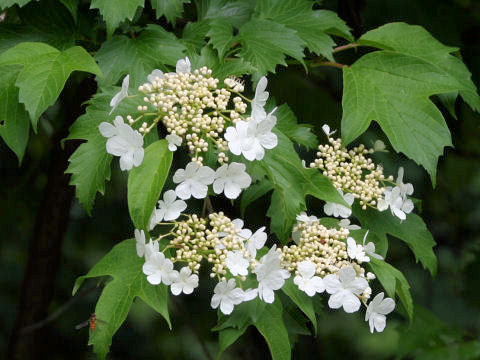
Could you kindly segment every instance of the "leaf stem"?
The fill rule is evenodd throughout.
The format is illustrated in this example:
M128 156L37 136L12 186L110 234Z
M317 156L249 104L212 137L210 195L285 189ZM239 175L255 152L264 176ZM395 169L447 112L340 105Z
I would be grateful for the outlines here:
M350 49L355 48L361 46L360 44L354 43L350 43L345 45L339 46L333 49L332 53L335 53Z

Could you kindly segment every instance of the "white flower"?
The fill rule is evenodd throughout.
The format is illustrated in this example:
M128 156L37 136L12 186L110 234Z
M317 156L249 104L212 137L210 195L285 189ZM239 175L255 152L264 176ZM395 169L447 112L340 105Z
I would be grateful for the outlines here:
M339 221L339 226L343 228L345 228L349 230L357 230L361 229L361 227L357 225L353 224L350 224L350 220L348 219L341 219L343 220Z
M397 186L392 189L392 188L387 187L384 193L384 199L379 199L377 206L379 211L383 211L390 207L392 214L397 217L402 221L406 219L406 214L410 213L414 208L413 202L405 196L402 196L402 191L400 187Z
M368 287L368 283L364 278L356 277L356 273L352 266L348 266L339 270L337 274L329 274L323 278L327 293L331 294L328 303L329 307L333 309L337 309L343 306L344 312L351 313L358 311L361 303L357 295L362 294L364 290Z
M307 215L306 212L301 212L300 214L296 216L297 223L298 222L303 222L307 225L310 225L315 222L319 220L318 219L317 217L312 215L310 216Z
M137 254L139 257L143 257L145 253L145 245L146 247L145 238L145 234L143 230L141 230L135 229L134 233L136 240L136 248Z
M388 152L390 151L386 150L386 147L383 141L379 140L376 140L374 144L374 151L377 152Z
M185 169L178 169L173 176L173 181L178 184L175 190L178 197L184 200L188 199L192 196L197 199L202 199L206 197L208 192L208 185L212 184L214 180L215 172L207 166L201 166L195 162L190 162Z
M260 228L254 233L249 237L246 243L246 247L249 254L252 258L256 258L256 252L264 246L267 239L267 235L264 230L265 230L265 226L264 226ZM249 229L244 229L247 230Z
M134 166L138 167L142 163L144 155L143 142L143 137L139 132L133 129L127 124L125 124L121 116L117 116L114 121L114 125L103 121L99 126L99 130L102 135L108 139L106 145L107 153L120 157L120 166L121 170L129 170Z
M267 77L263 76L258 82L256 87L254 99L253 99L251 104L252 108L252 112L251 114L252 118L257 120L265 118L266 114L264 107L269 96L269 92L265 91L268 83Z
M363 239L363 249L365 253L369 256L380 260L384 260L383 256L380 255L375 253L376 247L375 249L375 244L372 242L368 242L366 245L365 242L368 235L369 231L367 231Z
M322 127L323 132L328 136L326 137L329 137L335 133L336 131L337 130L331 131L330 132L330 128L329 125L325 124Z
M290 276L289 272L281 267L280 258L278 253L276 250L276 244L269 251L268 253L261 258L259 264L255 267L255 272L257 276L257 281L259 282L258 291L259 298L267 303L273 303L274 299L274 290L280 289L284 284L286 279Z
M154 69L151 74L147 76L148 81L153 84L153 83L156 79L157 78L162 79L164 78L164 74L161 70L157 69Z
M155 210L155 214L156 222L161 222L162 220L169 221L177 219L180 215L182 211L183 211L187 208L187 204L182 200L176 200L177 197L175 191L171 190L167 190L163 196L163 200L158 200L158 209Z
M243 150L248 150L251 146L252 139L248 138L247 133L248 127L248 123L244 121L238 121L235 125L235 127L231 126L226 129L224 137L228 142L229 149L233 154L238 155L242 154Z
M248 289L244 291L243 290L242 302L247 302L252 300L256 298L258 294L258 289Z
M244 276L248 275L249 260L245 258L240 250L233 251L228 251L226 256L225 263L231 274L235 276L239 275Z
M191 71L191 65L190 61L188 57L184 58L186 59L181 59L177 61L176 66L176 73L190 73Z
M299 275L295 276L293 282L298 286L300 290L304 291L308 296L312 297L317 293L322 293L325 289L323 279L315 275L316 270L315 266L312 262L304 260L297 265L297 270Z
M157 210L155 207L150 218L149 223L149 229L150 231L154 229L157 224L157 215L156 217Z
M392 312L395 307L395 303L393 299L389 298L384 298L384 293L382 292L377 294L369 304L366 311L365 320L369 322L370 330L372 334L375 330L381 332L385 329L386 323L386 315Z
M123 80L121 89L112 99L110 103L110 105L112 108L110 112L109 113L110 116L112 113L124 98L128 96L129 80L129 75L127 75Z
M356 242L352 237L348 237L347 240L347 251L348 255L352 260L356 258L359 263L365 262L369 262L370 261L369 257L365 255L365 253L364 249L362 245L356 243Z
M159 251L159 242L155 240L156 241L152 241L152 239L150 239L149 243L145 245L145 260L147 260L148 261L152 255L152 254L160 252Z
M243 163L232 162L232 163L223 165L216 170L215 175L215 179L213 183L213 189L216 194L224 192L226 197L229 199L236 199L239 195L243 189L249 187L251 183L251 178L247 172L245 171L246 167Z
M340 204L329 202L327 202L324 206L324 212L329 216L347 218L352 214L352 210L345 206ZM337 190L344 199L346 203L350 206L353 204L355 198L353 194L347 192L344 196L342 189L337 189Z
M166 285L171 285L171 276L173 272L173 264L171 260L165 257L165 255L161 252L154 252L144 264L142 269L144 274L147 275L147 281L152 284L155 285L162 283Z
M178 146L181 146L182 142L182 138L179 136L175 134L170 134L165 137L168 142L168 149L173 152L176 151Z
M214 290L214 294L211 300L211 306L214 310L220 306L220 309L223 314L228 315L233 311L234 305L238 305L243 301L245 294L240 288L236 288L236 284L234 279L229 279L227 283L224 279L215 286Z
M403 167L400 167L398 171L398 175L396 181L397 186L400 188L401 192L401 196L405 199L406 195L412 195L414 191L413 185L410 183L403 183L403 179L404 171Z
M199 279L198 275L192 273L191 269L187 265L180 270L180 272L176 271L172 272L170 276L171 282L171 287L170 287L172 294L177 296L183 292L185 294L191 294L196 287L198 287Z

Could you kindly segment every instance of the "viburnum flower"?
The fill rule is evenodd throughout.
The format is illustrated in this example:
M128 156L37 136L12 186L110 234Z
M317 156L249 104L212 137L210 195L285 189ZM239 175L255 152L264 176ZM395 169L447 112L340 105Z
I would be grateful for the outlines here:
M179 271L175 271L170 275L171 283L171 287L170 287L172 294L177 296L183 292L185 294L191 294L196 287L198 287L199 279L198 275L192 273L191 269L187 265Z
M336 133L336 130L332 131L330 131L330 129L329 125L325 124L322 126L322 130L327 136L328 137L329 137L335 133Z
M167 285L171 285L171 278L173 271L173 264L171 260L165 257L164 253L160 252L152 253L145 263L142 268L144 274L147 275L147 281L153 285L157 285L161 283Z
M256 258L256 252L264 246L267 239L267 235L264 230L265 230L265 226L264 226L260 228L247 239L246 243L246 247L249 254L252 258Z
M208 185L212 184L214 180L215 172L207 166L201 166L195 162L190 162L185 169L178 169L173 176L173 181L178 184L175 190L178 197L184 200L188 199L192 196L197 199L202 199L206 197L208 192Z
M369 231L367 231L363 239L363 249L365 253L369 256L380 260L384 260L383 256L380 255L375 253L376 249L375 244L372 242L368 242L366 245L365 242L368 235Z
M348 218L352 214L352 210L345 206L340 204L330 202L326 202L324 206L324 212L329 216ZM350 206L353 204L355 198L353 194L349 193L343 194L343 191L340 189L336 189L344 199L346 203Z
M228 315L233 311L234 306L239 304L244 301L245 294L240 288L236 288L236 283L234 279L229 279L228 282L223 280L216 285L214 289L214 294L211 300L211 306L214 310L220 306L220 309L223 314Z
M145 260L149 260L152 254L160 252L159 251L159 243L157 240L153 241L150 238L149 244L148 242L145 246Z
M242 121L237 121L234 127L232 126L228 127L225 132L224 137L228 142L229 149L233 154L238 155L242 154L243 151L248 150L251 146L252 139L249 138L247 134L248 126L248 122Z
M343 219L339 221L339 226L345 228L349 230L357 230L361 229L361 227L357 225L353 224L351 224L349 219Z
M177 61L176 66L176 73L190 73L191 71L191 65L190 61L188 57L184 58L186 59L181 59Z
M397 186L393 188L386 188L384 195L384 199L380 199L378 202L377 207L379 211L384 211L390 207L392 214L397 217L402 221L406 219L406 214L410 213L414 208L413 203L411 199L406 198L406 196L402 196L402 192L401 188Z
M295 276L293 282L297 285L299 289L305 292L308 296L312 297L317 293L322 293L325 289L323 279L318 276L315 276L316 269L314 264L310 261L304 260L297 265L297 270L299 275Z
M176 194L174 190L167 190L163 196L163 200L158 200L158 209L155 209L155 222L161 222L162 220L169 221L177 219L183 211L187 208L187 204L182 200L177 200Z
M247 228L243 229L244 223L245 222L241 219L238 218L231 221L231 222L234 226L234 230L236 234L236 240L240 242L244 242L245 240L250 238L252 235L252 231L248 229ZM218 234L219 238L222 238L228 235L226 232L219 232Z
M370 258L369 257L365 255L365 253L364 249L362 245L356 243L356 242L352 237L348 237L347 240L347 253L348 255L352 260L356 258L359 263L365 262L369 262Z
M252 108L252 118L257 120L260 119L264 120L266 113L264 107L269 96L269 92L265 91L268 83L267 79L264 75L258 82L256 87L254 99L253 99L251 104Z
M114 121L114 125L103 121L99 126L100 133L107 138L106 149L109 154L120 157L120 166L121 170L129 170L134 166L138 166L142 163L144 155L143 142L143 138L141 134L126 124L121 116L117 116Z
M392 312L395 307L395 303L393 299L389 298L384 298L384 293L382 292L377 294L369 304L366 311L365 320L369 322L370 331L373 333L375 329L377 332L381 332L385 329L386 323L386 315Z
M313 215L309 216L305 213L307 212L301 212L300 214L296 216L296 220L299 222L303 222L307 225L311 225L313 222L318 221L318 219L317 217Z
M175 134L170 134L165 137L165 138L168 142L168 149L173 152L176 151L178 146L181 146L182 142L182 138L179 136Z
M156 69L152 71L152 73L147 76L147 80L151 83L153 83L157 77L158 78L160 79L164 78L164 74L161 70L157 69Z
M145 248L146 244L145 239L145 234L143 230L141 230L135 229L134 233L136 241L136 248L137 254L139 257L143 257L145 254Z
M226 256L225 263L231 274L235 276L239 275L244 276L248 275L249 260L245 258L240 250L233 251L228 251Z
M336 309L343 307L344 311L348 313L352 313L358 311L361 303L357 295L361 295L368 286L368 282L364 279L356 276L356 272L352 266L348 266L339 270L337 274L329 274L323 278L326 290L331 295L328 302L329 308Z
M118 106L123 99L128 96L129 80L129 75L126 75L122 82L122 86L120 92L117 93L112 99L110 103L110 105L112 108L110 112L109 113L110 116L112 113Z
M373 148L375 153L376 152L388 152L390 151L386 150L386 147L383 141L381 140L376 140Z
M398 171L398 175L396 181L397 186L400 188L400 192L402 197L404 197L407 195L412 195L414 191L413 185L410 183L403 183L404 168L400 167Z
M251 178L246 171L246 167L244 163L231 162L233 163L223 165L216 170L215 175L215 179L213 183L213 189L216 194L224 192L226 197L229 199L236 199L239 195L243 189L249 187L251 183Z
M276 109L276 108L264 118L260 122L254 119L248 123L247 133L247 137L249 140L249 147L244 149L242 153L245 158L250 161L263 159L265 153L265 149L272 149L276 147L278 143L278 139L276 134L271 131L275 125L277 120L273 113Z
M276 244L260 260L254 271L256 273L259 284L258 289L258 294L261 300L265 301L267 303L273 303L274 299L274 291L279 289L285 284L285 279L289 278L290 274L289 272L281 267L280 257L276 249Z

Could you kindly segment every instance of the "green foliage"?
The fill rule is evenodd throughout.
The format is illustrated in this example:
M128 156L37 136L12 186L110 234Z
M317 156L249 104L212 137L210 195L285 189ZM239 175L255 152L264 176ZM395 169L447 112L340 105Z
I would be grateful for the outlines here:
M180 17L183 11L184 4L190 2L190 0L150 0L153 9L155 9L156 15L158 19L162 16L165 16L167 20L171 23L175 23L176 18Z
M164 317L171 329L171 325L168 310L168 288L163 285L153 286L148 283L142 271L144 260L136 255L135 240L129 239L118 244L106 255L85 275L78 278L75 283L73 294L80 288L85 279L106 276L110 276L114 279L109 281L104 288L95 308L95 315L103 322L98 324L94 331L90 333L89 345L93 345L95 352L100 359L105 359L110 347L113 336L126 318L134 299L138 297Z
M270 191L273 190L273 186L271 182L266 179L262 179L257 183L253 184L242 192L240 207L241 213L243 217L243 215L247 206L253 202L266 194Z
M294 284L292 279L287 279L282 289L282 290L300 309L308 318L311 322L314 328L315 336L317 333L317 321L314 307L312 298L302 291L301 292L295 284Z
M108 36L111 36L115 30L120 24L123 21L127 19L132 20L138 8L144 6L144 0L120 0L116 1L104 0L92 0L90 8L95 9L99 9L100 13L103 17L106 23L107 31Z
M136 228L147 230L150 218L157 202L166 179L172 162L172 153L168 148L168 144L166 140L160 140L152 144L145 149L145 155L142 164L138 167L133 168L129 173L128 182L128 205L131 218Z
M210 29L206 34L210 39L209 43L218 51L219 58L223 58L228 49L229 49L234 38L233 35L233 27L227 20L223 19L217 19L210 22Z
M312 131L312 126L307 124L297 124L297 119L295 115L292 111L287 104L283 104L276 110L275 115L277 117L277 121L276 128L283 133L288 136L291 141L304 146L308 149L315 149L318 145L318 140L316 136Z

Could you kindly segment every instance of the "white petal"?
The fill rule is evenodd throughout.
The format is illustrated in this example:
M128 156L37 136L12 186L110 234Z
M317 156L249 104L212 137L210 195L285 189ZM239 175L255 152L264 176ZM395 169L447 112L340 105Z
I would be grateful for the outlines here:
M225 196L229 199L235 199L239 196L241 192L241 188L235 184L231 182L227 182L226 181L224 190Z
M182 183L178 185L175 189L175 192L177 196L181 199L185 200L190 198L191 196L191 190L190 185L186 182L182 182Z
M180 183L186 180L186 174L184 169L178 169L175 173L173 177L173 178L174 183Z
M111 124L107 122L102 122L99 126L99 130L102 135L103 136L109 138L115 135L117 135L117 131L116 127Z
M354 294L345 292L344 294L343 303L343 307L344 311L348 313L352 313L358 311L360 307L361 303L358 297L357 298Z
M192 184L190 188L191 193L194 198L198 199L202 199L206 197L208 192L208 186L204 185L200 183L196 182L197 183ZM178 196L183 199L180 195Z

